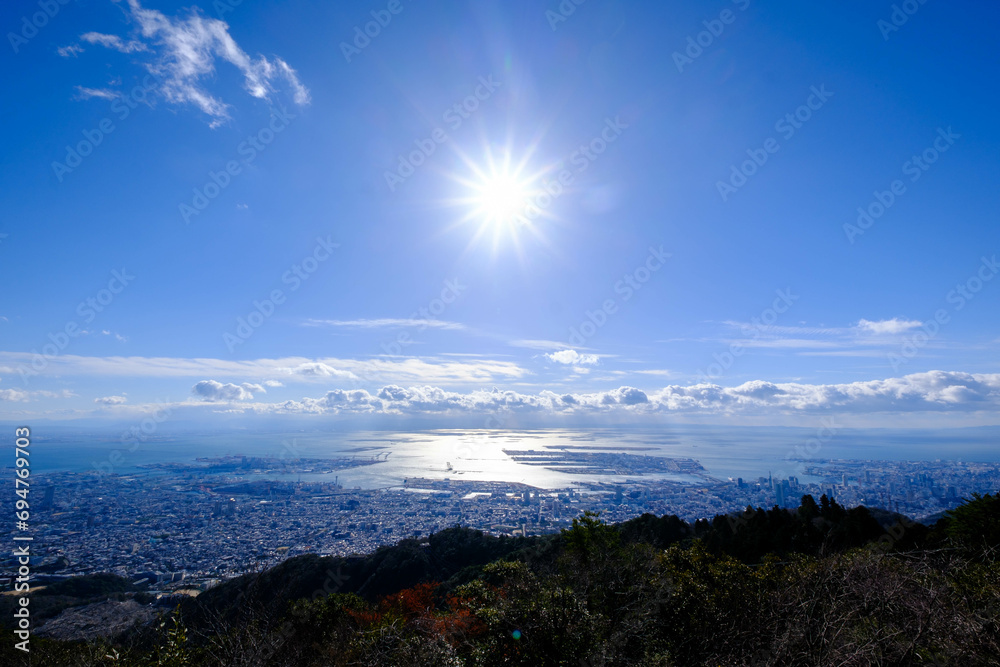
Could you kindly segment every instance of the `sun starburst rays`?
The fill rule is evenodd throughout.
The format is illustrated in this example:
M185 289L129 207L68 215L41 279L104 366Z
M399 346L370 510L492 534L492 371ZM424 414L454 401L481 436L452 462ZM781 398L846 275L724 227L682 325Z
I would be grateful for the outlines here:
M475 230L469 242L468 251L478 245L486 238L491 237L493 251L497 252L505 242L512 244L518 255L523 256L523 237L527 235L545 244L545 239L539 223L554 218L546 205L552 201L543 186L543 176L549 169L531 171L528 164L535 149L532 145L516 163L509 148L498 152L486 147L483 162L476 162L464 154L459 154L466 168L465 175L452 175L453 180L466 191L464 195L450 200L449 204L465 208L464 214L455 222L455 227L475 225Z

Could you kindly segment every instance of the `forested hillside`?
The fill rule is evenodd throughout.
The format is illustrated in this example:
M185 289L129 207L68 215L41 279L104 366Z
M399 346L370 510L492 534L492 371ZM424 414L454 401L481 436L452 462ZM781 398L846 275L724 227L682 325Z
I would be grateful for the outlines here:
M901 516L804 496L798 510L747 508L743 513L687 523L674 516L645 515L622 524L606 525L593 513L581 517L559 535L533 538L498 538L465 528L451 528L423 540L408 540L369 555L346 558L297 557L257 575L232 580L181 605L150 626L136 627L110 641L76 643L32 640L33 664L72 665L711 665L1000 665L1000 496L985 495L971 499L930 527L914 523ZM17 664L9 634L0 655Z

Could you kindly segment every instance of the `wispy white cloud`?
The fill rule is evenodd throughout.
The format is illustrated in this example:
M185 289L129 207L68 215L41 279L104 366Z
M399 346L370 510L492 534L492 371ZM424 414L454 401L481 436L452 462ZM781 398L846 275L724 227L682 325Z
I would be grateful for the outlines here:
M734 330L740 331L745 335L761 334L775 336L798 336L802 337L839 336L847 332L849 328L841 327L794 325L781 325L777 324L765 325L756 323L727 320L721 323Z
M289 382L324 382L337 377L372 383L412 383L429 382L447 386L484 384L524 377L529 373L514 362L489 359L417 358L413 357L396 358L354 359L289 357L272 359L234 360L207 358L145 357L88 357L73 355L60 355L47 360L46 374L91 377L105 376L143 378L185 378L208 377L238 379L255 378ZM8 373L17 373L17 368L30 369L35 356L30 353L0 351L0 367L6 367ZM324 374L324 367L353 375Z
M560 364L577 366L584 365L591 365L599 363L599 355L593 354L582 354L572 349L564 349L553 353L548 353L544 355L549 360Z
M75 88L77 92L76 98L82 100L95 98L111 100L116 99L120 96L117 91L110 89L97 89L80 86L76 86Z
M824 350L820 349L802 350L794 353L798 356L833 357L881 358L885 360L887 352L883 349L855 349L846 349Z
M57 49L57 54L63 57L79 57L77 56L85 50L77 44L71 44Z
M332 377L350 379L356 379L355 375L348 371L341 370L322 362L311 362L300 364L293 368L287 369L290 374L311 377L321 377L328 378Z
M378 318L374 319L334 320L310 319L305 322L305 326L323 326L347 328L430 328L448 330L463 330L467 327L461 323L432 319L388 318Z
M121 405L127 403L127 396L113 395L110 396L95 398L94 402L101 405L110 406Z
M507 354L487 355L480 353L471 353L449 352L441 352L434 355L437 357L450 357L474 359L488 359L492 357L506 357L513 356Z
M564 342L536 339L520 339L507 342L510 346L515 347L539 350L558 350L566 348L566 343Z
M295 103L303 106L310 102L309 90L299 81L297 73L283 59L276 57L269 59L262 55L252 58L239 46L229 33L229 25L222 20L206 17L196 8L181 17L169 17L159 11L143 8L137 0L128 0L128 12L138 27L138 33L129 40L116 35L88 32L80 36L81 41L125 53L146 56L145 69L157 79L157 91L169 102L177 104L192 104L211 118L211 126L216 127L230 118L229 106L205 88L203 82L214 75L216 61L221 60L234 66L243 74L245 90L255 98L268 100L275 91L275 84L281 80L287 86ZM75 56L83 50L77 44L58 49L61 56Z
M860 319L857 325L860 330L877 335L883 335L888 334L893 335L902 333L923 326L922 322L914 320L906 320L897 318L893 318L888 320L872 321L865 319Z
M844 345L846 341L838 341L795 338L768 338L762 337L755 339L749 339L740 341L742 346L748 348L767 348L774 349L807 348L815 349L840 347Z
M94 32L89 32L81 35L80 39L91 44L96 44L125 54L149 50L146 45L136 40L124 41L119 36Z
M862 319L854 325L838 327L794 325L767 325L730 321L722 322L732 334L699 339L698 342L722 345L738 344L744 348L754 348L780 350L801 350L795 354L813 356L867 357L879 355L874 349L899 345L901 336L923 325L921 321L893 318L884 320L872 320Z

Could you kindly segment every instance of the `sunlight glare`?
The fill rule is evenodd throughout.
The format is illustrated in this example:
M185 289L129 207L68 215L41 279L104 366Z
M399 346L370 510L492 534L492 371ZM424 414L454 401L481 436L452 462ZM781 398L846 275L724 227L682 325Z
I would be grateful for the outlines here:
M477 210L477 217L481 217L486 222L496 224L508 224L517 222L518 218L522 217L529 202L530 191L526 184L518 181L515 177L507 173L498 173L491 176L476 187L477 193L474 199Z

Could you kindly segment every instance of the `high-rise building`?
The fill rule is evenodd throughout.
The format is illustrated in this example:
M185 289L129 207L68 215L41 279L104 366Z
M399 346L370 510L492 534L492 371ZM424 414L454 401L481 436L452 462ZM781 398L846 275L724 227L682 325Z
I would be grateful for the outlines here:
M51 507L54 501L55 486L51 485L47 487L46 486L42 502L42 508L47 508Z

